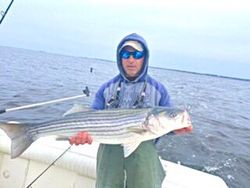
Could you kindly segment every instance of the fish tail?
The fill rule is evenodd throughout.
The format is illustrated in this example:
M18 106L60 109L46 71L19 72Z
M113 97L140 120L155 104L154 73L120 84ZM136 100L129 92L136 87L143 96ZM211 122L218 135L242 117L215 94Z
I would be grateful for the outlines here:
M20 123L18 122L13 122L1 123L0 121L0 127L8 136L11 140L11 157L12 159L17 157L23 153L33 142L34 141L31 136L27 133L27 127L29 126Z

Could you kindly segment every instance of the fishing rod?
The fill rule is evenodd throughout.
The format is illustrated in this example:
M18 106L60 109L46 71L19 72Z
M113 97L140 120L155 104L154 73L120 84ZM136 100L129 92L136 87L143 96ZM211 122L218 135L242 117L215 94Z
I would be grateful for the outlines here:
M1 24L5 17L12 4L14 1L15 0L11 0L11 1L6 10L5 11L1 11L2 19L1 17L0 24Z
M89 97L90 95L90 91L88 87L86 86L84 90L83 89L83 94L81 95L74 96L70 97L62 98L49 101L37 103L23 106L12 108L0 110L0 114L8 112L13 111L24 109L36 107L48 104L56 103L69 100L75 99L83 97ZM70 146L61 154L44 170L25 188L32 188L31 186L48 170L62 157L65 153L71 149L71 146Z
M69 97L57 99L44 102L37 103L28 105L21 106L7 109L0 109L0 114L2 114L8 112L20 110L25 109L32 108L45 105L49 104L56 103L64 101L71 100L79 98L86 97L90 96L90 92L87 86L86 86L84 90L83 89L83 93L84 94L80 95Z
M69 146L65 151L52 162L49 166L36 177L26 188L32 188L31 185L33 185L45 172L59 160L66 152L70 150L71 146Z

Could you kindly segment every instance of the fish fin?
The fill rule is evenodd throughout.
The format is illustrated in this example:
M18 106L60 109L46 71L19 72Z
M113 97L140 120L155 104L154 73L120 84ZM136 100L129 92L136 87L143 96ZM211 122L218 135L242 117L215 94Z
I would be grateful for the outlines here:
M27 125L22 124L18 122L13 122L1 123L0 121L0 127L8 136L11 140L11 157L12 159L17 157L23 153L33 142L34 141L27 133Z
M124 157L126 158L130 155L137 149L141 142L131 142L133 143L129 143L123 144Z
M147 130L143 128L137 127L128 127L127 130L129 130L131 132L138 134L142 134L146 132L147 132Z
M59 135L56 137L56 141L69 141L69 137L67 136L63 136Z
M72 108L67 111L63 114L63 117L68 115L80 112L88 111L93 110L89 107L81 104L74 104Z

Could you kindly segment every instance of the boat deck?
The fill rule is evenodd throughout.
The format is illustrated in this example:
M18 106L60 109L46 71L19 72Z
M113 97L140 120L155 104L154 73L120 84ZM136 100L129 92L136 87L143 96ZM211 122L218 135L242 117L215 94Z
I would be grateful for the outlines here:
M67 142L60 142L56 141L52 138L41 138L34 143L18 158L14 159L10 159L10 140L0 129L0 188L22 188L27 186L51 163L70 146ZM98 144L91 144L93 145L74 146L60 159L43 175L32 185L32 188L56 187L65 188L94 188L96 175L95 176L96 156ZM161 160L167 175L163 183L162 188L227 188L227 186L223 180L219 177L193 169L178 164L163 160Z

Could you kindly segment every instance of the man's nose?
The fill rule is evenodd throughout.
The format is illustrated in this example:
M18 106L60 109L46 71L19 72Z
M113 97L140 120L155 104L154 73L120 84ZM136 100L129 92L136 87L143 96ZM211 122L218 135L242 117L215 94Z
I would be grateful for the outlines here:
M130 63L134 63L135 61L135 60L132 55L130 55L128 60L129 60Z

